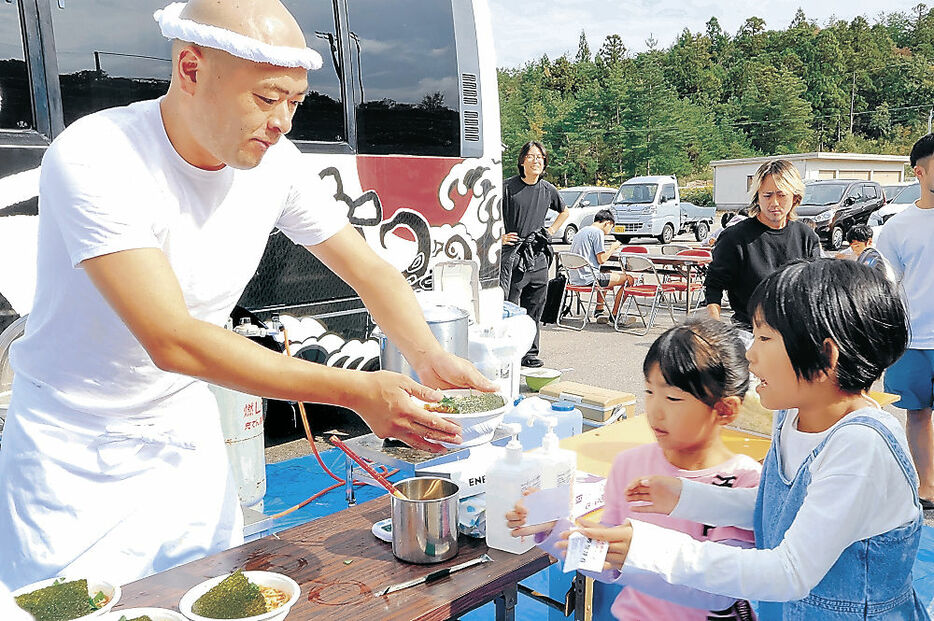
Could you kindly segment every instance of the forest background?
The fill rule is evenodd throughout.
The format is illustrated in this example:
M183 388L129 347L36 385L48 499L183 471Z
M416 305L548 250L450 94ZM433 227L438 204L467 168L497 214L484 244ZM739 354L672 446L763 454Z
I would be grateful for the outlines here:
M548 178L558 186L591 185L617 186L626 179L639 174L673 174L682 182L712 179L711 160L816 151L856 152L906 155L917 138L927 132L934 102L934 10L920 3L909 12L882 13L871 22L864 17L815 23L800 8L786 30L768 30L762 18L750 16L734 35L724 32L715 16L708 21L704 33L685 30L668 49L649 37L647 51L631 55L619 35L609 35L594 54L582 30L577 54L551 60L546 56L517 68L502 68L498 71L503 143L505 148L504 174L513 174L512 160L523 143L535 138L549 149ZM692 196L695 202L709 203L709 191Z

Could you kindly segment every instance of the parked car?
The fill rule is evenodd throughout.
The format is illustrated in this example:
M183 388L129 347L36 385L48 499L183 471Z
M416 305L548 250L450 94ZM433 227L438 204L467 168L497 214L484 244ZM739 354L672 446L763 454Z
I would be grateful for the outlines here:
M889 201L883 206L872 213L869 218L868 224L873 227L881 226L890 218L903 210L920 198L920 184L916 182L903 188Z
M673 176L643 176L630 179L622 184L613 202L615 224L613 232L616 239L623 243L628 243L632 237L654 236L662 243L670 243L674 236L691 229L698 241L704 240L709 233L715 213L715 208L698 206L687 202L681 202L677 179Z
M562 199L569 210L569 217L554 235L553 240L560 240L567 244L571 243L575 235L580 229L593 223L595 214L601 209L607 208L611 205L617 189L594 186L577 186L559 190ZM549 210L545 220L545 226L550 226L558 215L553 211Z
M917 182L899 182L901 183L885 184L882 187L884 192L885 204L892 202L905 188Z
M839 250L843 245L846 234L853 226L867 223L871 213L883 205L884 196L882 187L875 181L835 179L833 180L817 180L807 182L804 199L797 209L799 219L813 228L830 249Z

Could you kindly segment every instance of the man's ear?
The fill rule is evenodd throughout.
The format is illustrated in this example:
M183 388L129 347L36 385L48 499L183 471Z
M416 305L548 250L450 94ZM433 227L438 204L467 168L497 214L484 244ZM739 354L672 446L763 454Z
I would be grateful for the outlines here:
M714 405L714 409L716 413L716 423L722 425L727 425L733 422L737 416L742 405L742 399L738 396L729 396L723 398Z
M176 63L176 68L180 86L183 92L193 96L197 88L199 73L203 68L204 60L203 52L197 46L191 45L186 45L180 49Z

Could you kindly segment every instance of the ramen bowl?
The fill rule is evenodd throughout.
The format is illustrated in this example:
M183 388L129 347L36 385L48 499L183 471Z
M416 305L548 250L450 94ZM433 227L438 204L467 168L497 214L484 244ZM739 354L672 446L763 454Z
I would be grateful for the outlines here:
M270 587L283 592L288 596L288 600L279 607L262 614L237 619L234 621L279 621L286 618L292 606L297 602L300 595L300 588L296 582L287 576L275 572L259 571L242 571L243 575L252 583L262 587ZM192 611L193 604L203 595L231 574L224 574L207 580L197 585L184 594L179 603L179 609L190 621L216 621L216 619L199 615Z
M462 442L457 444L438 442L448 448L468 447L488 443L492 438L495 431L505 416L507 405L501 394L497 393L489 393L500 397L503 401L503 405L479 412L461 413L433 412L440 416L461 426L461 434ZM447 389L441 391L444 397L456 398L474 396L486 394L472 389ZM423 401L416 399L418 403L430 406L435 404L427 404Z

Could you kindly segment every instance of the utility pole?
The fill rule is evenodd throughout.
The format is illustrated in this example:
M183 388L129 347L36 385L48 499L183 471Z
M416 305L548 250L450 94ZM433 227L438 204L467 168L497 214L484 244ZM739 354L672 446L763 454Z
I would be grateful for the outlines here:
M929 135L932 131L932 118L934 118L934 108L933 108L929 110L928 125L928 133Z
M853 131L854 121L854 113L855 91L855 81L856 73L854 70L853 74L851 92L851 99L850 122L850 134L852 135Z

